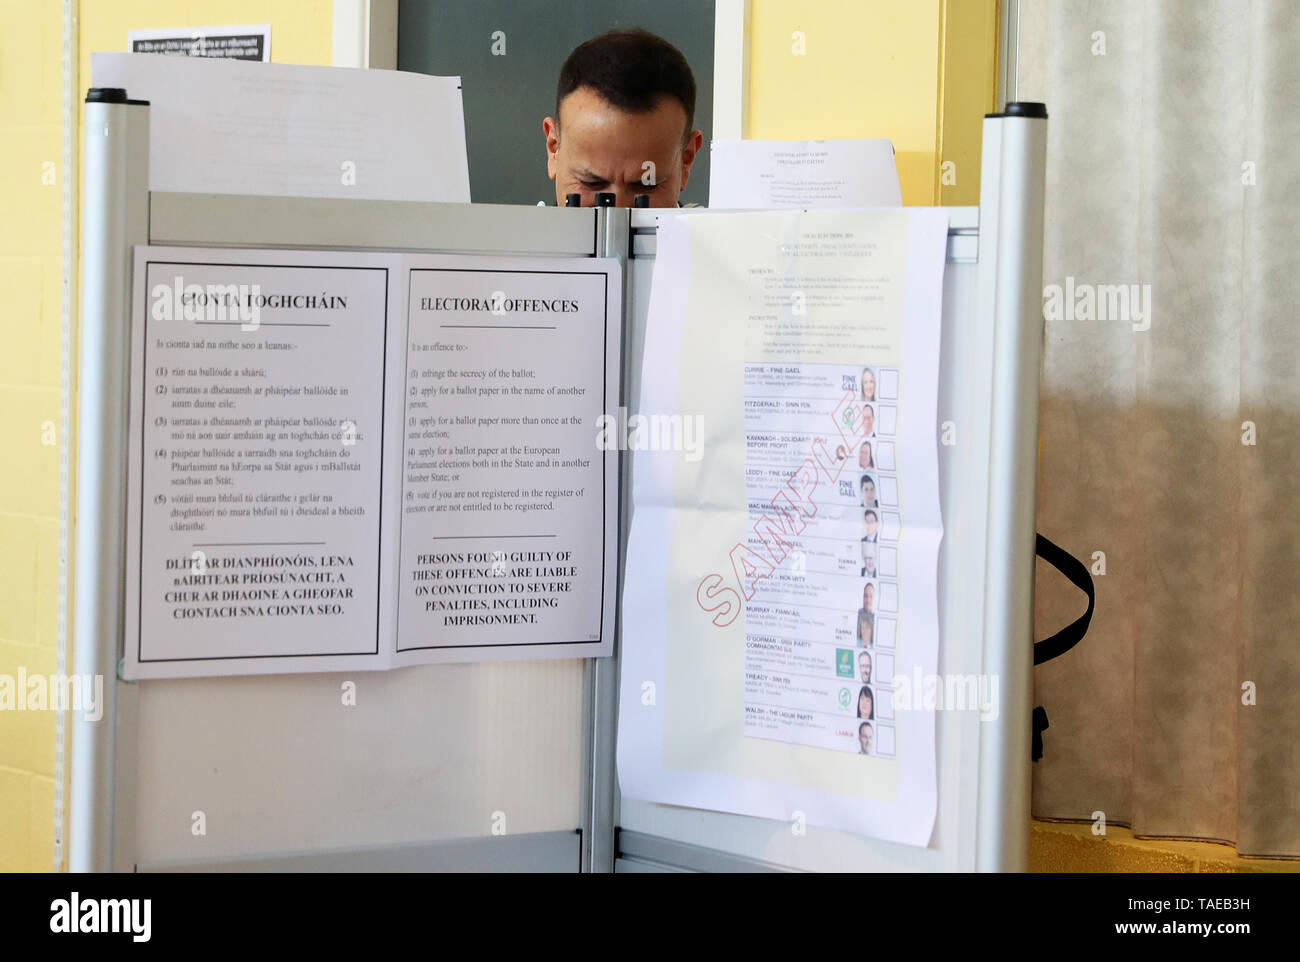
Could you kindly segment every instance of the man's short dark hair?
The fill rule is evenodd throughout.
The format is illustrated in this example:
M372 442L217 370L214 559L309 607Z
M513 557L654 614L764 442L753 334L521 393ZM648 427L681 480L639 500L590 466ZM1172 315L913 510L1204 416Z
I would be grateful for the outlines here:
M691 68L679 50L667 41L643 29L612 30L586 41L574 49L561 67L557 89L555 118L558 124L561 101L580 87L590 87L616 108L631 113L647 113L654 110L665 95L676 99L684 108L686 115L685 139L693 128L696 88Z

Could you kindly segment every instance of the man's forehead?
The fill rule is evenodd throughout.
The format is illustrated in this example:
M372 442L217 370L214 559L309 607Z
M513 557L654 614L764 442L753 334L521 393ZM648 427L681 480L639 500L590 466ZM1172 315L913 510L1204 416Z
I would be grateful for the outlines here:
M561 101L557 118L561 142L578 150L579 161L584 150L598 149L603 157L608 157L616 145L620 156L640 153L670 155L682 150L687 132L685 110L673 97L661 96L654 109L646 112L625 111L606 100L591 88L583 87L572 92ZM668 160L668 156L643 158Z
M666 93L658 95L652 108L647 111L634 111L624 110L602 96L598 90L590 86L581 86L566 94L558 104L559 114L557 118L561 123L586 115L605 120L610 118L643 119L655 114L668 114L685 126L686 120L685 108L676 98Z
M649 162L666 169L674 162L681 149L681 144L632 143L615 136L589 137L573 136L565 144L569 170L575 175L612 180L640 181L644 172L643 164Z

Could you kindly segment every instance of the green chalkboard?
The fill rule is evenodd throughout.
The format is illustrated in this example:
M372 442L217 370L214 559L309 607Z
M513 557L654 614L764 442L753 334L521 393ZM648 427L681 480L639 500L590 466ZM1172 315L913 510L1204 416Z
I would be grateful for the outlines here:
M704 144L693 166L690 182L681 201L707 204L712 111L714 21L714 0L401 0L399 7L397 68L401 70L461 77L472 201L481 203L554 204L554 185L546 175L543 118L552 114L559 67L576 45L608 29L641 27L661 36L679 48L692 66L697 86L695 126L704 133ZM493 55L493 34L504 33L505 55Z

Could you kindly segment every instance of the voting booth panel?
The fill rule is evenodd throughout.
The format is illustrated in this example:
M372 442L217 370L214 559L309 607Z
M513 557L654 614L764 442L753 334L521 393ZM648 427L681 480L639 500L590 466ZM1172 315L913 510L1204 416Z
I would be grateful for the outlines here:
M575 871L601 854L600 838L613 838L609 819L592 831L593 660L571 659L422 666L396 671L155 680L106 686L105 724L78 722L73 733L70 867L75 870L293 869L516 870ZM76 670L116 675L121 653L125 380L130 312L128 281L134 244L226 248L346 249L589 258L596 256L605 211L147 193L140 158L148 156L147 104L87 103L87 215L83 325L77 595ZM355 684L355 703L341 709L341 685Z
M475 870L610 871L619 871L740 869L951 870L1024 868L1028 816L1033 496L1040 333L1037 317L1045 119L1020 114L986 119L981 207L952 209L943 296L940 418L956 424L958 443L939 449L945 535L939 573L940 672L1000 674L1004 701L996 722L939 713L939 819L928 848L905 846L814 828L794 837L789 824L617 798L614 766L618 656L599 658L433 665L391 671L154 680L105 684L104 722L73 720L69 847L71 870ZM117 677L121 654L128 343L132 246L384 251L617 259L625 263L622 403L636 405L656 231L653 212L148 192L140 158L148 157L147 104L87 103L75 639L75 671ZM621 563L630 519L630 455L622 464ZM356 704L340 711L340 684L357 683Z
M951 209L943 292L939 419L949 438L938 447L944 534L939 566L940 637L939 678L996 676L1002 697L998 718L983 720L975 712L937 711L939 805L934 833L927 848L898 844L817 827L619 798L616 871L743 871L750 870L917 871L1025 870L1028 852L1034 526L1038 382L1041 347L1039 307L1046 118L1039 105L1010 105L1008 114L985 119L981 207ZM635 211L629 297L635 317L644 318L648 306L655 244L653 213ZM634 327L627 347L635 356L645 348ZM639 397L639 382L632 385L628 396Z

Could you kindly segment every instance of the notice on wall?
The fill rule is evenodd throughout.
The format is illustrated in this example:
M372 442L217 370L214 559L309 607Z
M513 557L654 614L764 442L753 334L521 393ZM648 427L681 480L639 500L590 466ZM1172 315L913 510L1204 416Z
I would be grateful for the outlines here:
M848 139L811 141L745 140L714 140L711 145L710 209L808 209L890 207L901 206L901 188L890 139Z
M607 655L612 643L618 452L598 447L602 417L617 410L621 288L617 264L595 259L530 260L339 252L241 251L138 247L135 260L129 469L126 678L390 668L428 662Z
M937 410L942 277L948 224L945 209L716 214L661 218L639 415L699 420L702 457L675 450L638 451L633 457L633 515L625 573L618 764L621 791L629 798L817 825L921 846L931 838L937 803L934 709L894 698L898 677L937 671L939 513Z
M160 54L164 55L247 60L270 62L271 24L257 25L189 27L129 30L128 35L128 48L131 53Z

